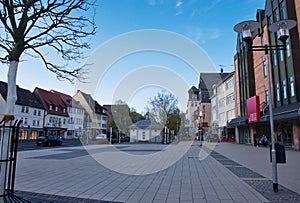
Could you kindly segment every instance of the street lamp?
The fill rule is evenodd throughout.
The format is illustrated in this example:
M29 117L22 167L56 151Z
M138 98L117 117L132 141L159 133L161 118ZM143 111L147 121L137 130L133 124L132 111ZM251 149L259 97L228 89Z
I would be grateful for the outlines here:
M199 134L200 146L202 146L202 141L203 137L202 139L203 132L202 123L202 119L203 115L201 110L199 113Z
M273 191L278 193L278 185L277 166L276 157L275 140L274 136L273 117L272 101L271 82L271 74L269 66L268 57L268 52L275 50L286 50L286 41L289 36L289 30L296 26L296 21L292 20L280 20L282 21L275 22L269 26L269 31L273 32L277 32L278 38L282 43L282 45L269 45L265 44L264 46L251 46L252 36L252 32L258 29L261 25L256 21L245 21L238 24L234 26L234 32L242 33L244 41L249 45L249 51L265 51L265 64L268 74L267 73L268 85L268 101L270 117L270 122L271 142L272 146L271 150L272 166L272 171Z

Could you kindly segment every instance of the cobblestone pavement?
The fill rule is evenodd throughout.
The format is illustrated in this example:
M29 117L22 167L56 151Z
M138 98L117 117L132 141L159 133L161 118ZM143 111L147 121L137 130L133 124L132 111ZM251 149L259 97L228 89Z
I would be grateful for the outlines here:
M173 202L204 202L208 203L213 202L251 202L255 203L260 202L300 202L300 195L282 186L279 186L279 193L275 194L272 190L270 180L242 165L214 151L205 160L199 160L199 153L200 149L198 141L194 143L187 154L171 167L157 173L143 176L136 176L120 174L110 171L97 163L81 148L73 148L61 150L56 149L52 151L45 152L39 151L39 156L35 156L30 152L22 154L18 166L17 179L16 186L17 190L15 194L26 202L43 202L47 203L70 202ZM54 181L46 177L40 181L42 171L46 173L52 171L58 176L58 180ZM83 176L79 171L87 171ZM131 149L124 147L124 150L131 151Z

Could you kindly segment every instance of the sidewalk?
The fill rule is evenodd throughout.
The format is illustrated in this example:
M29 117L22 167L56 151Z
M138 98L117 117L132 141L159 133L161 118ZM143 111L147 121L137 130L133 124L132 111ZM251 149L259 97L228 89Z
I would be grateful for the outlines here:
M248 168L254 171L271 180L272 180L272 165L270 161L269 147L265 147L261 146L259 147L255 147L251 145L238 144L232 143L219 143L215 149L215 151ZM300 194L300 151L286 150L286 164L277 164L278 174L278 183L291 190L299 194Z
M110 170L104 167L97 162L81 147L76 147L56 149L50 149L34 151L25 151L20 153L18 160L16 185L17 195L31 202L144 202L203 202L207 203L214 202L288 202L300 202L300 196L280 186L279 195L271 195L271 199L269 193L261 193L254 183L269 183L269 179L255 172L252 168L252 162L250 156L248 162L242 157L251 155L255 156L256 151L266 152L267 149L255 149L252 153L253 147L227 143L222 143L218 144L213 152L204 160L199 159L199 153L202 148L205 149L205 146L199 148L199 142L195 142L189 150L180 160L170 167L166 169L150 175L127 175L118 173ZM134 151L133 146L124 146L120 147L125 151ZM237 161L238 157L249 165L247 166ZM95 153L102 153L106 150L103 146L100 151L92 151ZM247 174L247 178L239 177L240 174ZM271 184L267 184L263 187L268 187ZM177 156L176 152L172 155ZM160 144L157 149L162 146ZM264 171L268 173L268 169Z

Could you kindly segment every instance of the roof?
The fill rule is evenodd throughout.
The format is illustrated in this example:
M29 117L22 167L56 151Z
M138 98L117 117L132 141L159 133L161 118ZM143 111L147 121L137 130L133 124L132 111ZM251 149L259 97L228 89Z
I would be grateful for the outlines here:
M67 106L63 100L60 96L53 92L49 91L36 87L34 91L35 95L40 99L44 107L48 114L58 115L62 116L69 117L68 112L67 113L66 109L64 113L63 108L66 108ZM53 107L51 111L49 108L50 105L53 105ZM55 107L59 107L58 108L56 112Z
M18 85L17 87L17 99L16 104L21 105L32 107L40 109L44 109L44 108L41 102L37 99L33 93L28 90L21 88ZM0 93L4 100L6 100L7 96L7 83L0 81Z
M107 115L106 112L107 110L102 106L95 100L94 100L90 94L87 94L79 90L77 91L80 92L88 104L89 106L96 114Z
M225 80L228 76L229 75L233 73L225 73L221 72L223 73L200 73L199 91L200 101L206 103L210 103L210 99L212 95L213 91L213 86L216 84L220 83L220 82Z
M61 98L65 104L66 106L80 109L84 109L83 108L80 104L81 103L77 101L69 95L53 90L49 91L55 94Z
M154 121L150 120L141 120L137 122L128 127L130 129L144 129L148 128L153 129L162 129L162 127Z

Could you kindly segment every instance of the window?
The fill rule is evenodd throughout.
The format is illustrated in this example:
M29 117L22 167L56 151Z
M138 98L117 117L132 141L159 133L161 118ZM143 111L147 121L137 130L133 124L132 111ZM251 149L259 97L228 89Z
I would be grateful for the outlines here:
M40 126L40 122L41 121L37 120L37 126Z
M36 109L35 111L34 109L34 115L38 114L37 113Z
M142 132L142 139L145 139L145 132Z
M276 95L277 101L280 101L280 92L279 85L277 82L276 87Z
M58 110L58 106L55 106L55 110L57 113Z
M274 17L275 22L278 22L279 20L279 15L277 7L274 11L274 15L273 13Z
M203 110L205 113L206 108L205 104L204 106L203 104Z
M279 6L280 7L281 19L286 19L287 18L286 14L285 3L286 2L282 1Z
M38 116L41 116L41 111L39 110L38 112Z
M283 93L283 98L286 99L287 99L287 93L286 84L286 80L284 80L282 81Z
M25 111L25 106L22 106L21 112L24 113Z
M272 16L269 16L268 19L268 25L271 25L273 23Z
M28 113L29 111L29 107L27 105L25 108L25 113Z
M49 108L50 112L52 109L52 105L50 103Z
M233 79L229 80L226 84L226 90L229 89L234 86Z
M66 113L66 108L63 108L63 113Z
M35 126L36 124L36 120L33 120L33 121L32 125Z
M66 119L63 119L63 124L66 124Z
M277 61L276 52L274 49L272 56L273 54L273 63L276 67L277 64Z
M26 117L24 120L24 125L27 125L28 121L28 119Z
M290 43L289 39L287 39L286 42L286 53L288 57L291 56Z
M223 98L219 100L219 107L224 107L225 105L225 98Z
M294 97L295 96L294 83L294 79L292 75L290 78L290 93L291 97Z
M269 103L269 97L268 90L265 91L265 95L266 99L268 105Z
M284 54L283 50L280 50L279 53L279 57L281 62L282 62L284 58L284 56L283 52Z
M226 103L227 105L233 103L235 99L234 98L234 94L233 93L227 96L226 97Z

